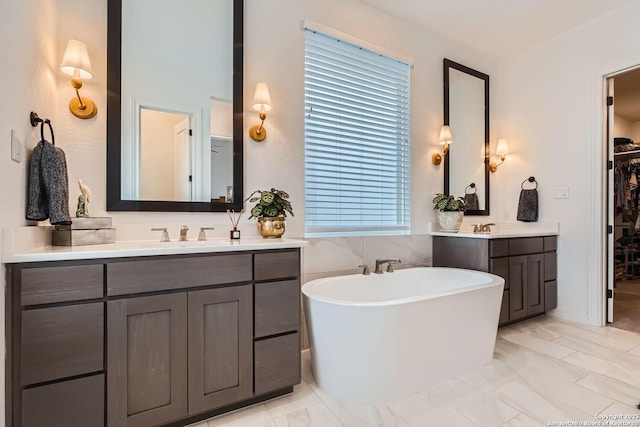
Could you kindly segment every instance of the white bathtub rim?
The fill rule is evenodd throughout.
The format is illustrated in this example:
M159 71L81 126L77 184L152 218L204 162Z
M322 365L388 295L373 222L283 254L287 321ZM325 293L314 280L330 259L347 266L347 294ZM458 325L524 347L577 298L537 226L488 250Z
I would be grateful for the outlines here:
M399 273L403 271L420 269L427 270L436 269L442 271L450 270L455 271L466 271L489 279L488 281L439 292L414 295L406 297L379 301L363 301L343 300L320 295L316 292L308 292L320 285L324 282L333 281L337 279L346 281L350 278L359 278L363 274L357 274L336 276L312 280L303 285L301 289L304 298L308 298L314 301L343 306L372 307L380 307L397 305L444 297L462 292L466 292L493 286L504 286L505 281L502 277L489 273L473 270L444 267L416 267L396 271ZM396 274L396 273L384 273L387 274Z

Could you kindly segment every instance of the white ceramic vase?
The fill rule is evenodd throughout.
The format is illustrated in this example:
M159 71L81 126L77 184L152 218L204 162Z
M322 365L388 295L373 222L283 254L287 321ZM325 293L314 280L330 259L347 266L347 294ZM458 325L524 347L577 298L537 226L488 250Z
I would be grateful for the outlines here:
M460 228L464 215L464 211L437 211L437 216L438 222L440 226L441 231L448 232L458 232Z

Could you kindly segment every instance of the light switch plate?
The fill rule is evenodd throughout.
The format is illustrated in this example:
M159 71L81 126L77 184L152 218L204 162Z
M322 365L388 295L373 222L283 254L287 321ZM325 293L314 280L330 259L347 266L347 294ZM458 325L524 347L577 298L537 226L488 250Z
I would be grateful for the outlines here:
M554 198L557 199L568 199L569 197L569 187L563 186L565 187L556 187L554 190Z
M17 162L21 162L23 155L23 150L22 143L15 134L15 130L11 129L11 159Z

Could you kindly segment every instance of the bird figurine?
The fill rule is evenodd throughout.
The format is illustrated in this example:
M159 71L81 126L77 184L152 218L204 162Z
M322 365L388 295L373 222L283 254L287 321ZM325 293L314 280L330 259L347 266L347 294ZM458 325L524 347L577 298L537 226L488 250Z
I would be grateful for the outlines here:
M91 200L91 192L90 188L79 179L78 182L81 194L78 198L78 203L76 213L76 217L89 217L89 212L88 205Z

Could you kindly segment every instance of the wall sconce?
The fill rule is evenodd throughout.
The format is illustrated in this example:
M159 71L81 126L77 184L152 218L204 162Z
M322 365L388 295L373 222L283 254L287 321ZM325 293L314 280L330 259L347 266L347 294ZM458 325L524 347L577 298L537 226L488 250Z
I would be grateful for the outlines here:
M89 99L80 97L79 90L82 86L82 79L89 79L93 77L92 68L86 45L82 42L74 39L70 39L67 46L61 65L61 70L66 74L72 76L71 83L76 91L76 98L72 98L69 103L69 108L72 114L77 117L83 119L88 119L94 117L97 113L97 108L94 102Z
M495 173L497 169L505 160L506 156L509 152L508 148L508 144L506 139L499 139L497 144L496 151L496 155L499 155L501 162L497 164L494 162L490 162L488 167L490 172Z
M261 120L261 124L252 126L249 131L249 134L252 139L257 142L262 142L266 137L266 129L264 129L263 125L266 118L266 111L271 110L271 102L268 87L266 83L257 83L252 104L253 109L259 112L259 116Z
M440 130L439 139L439 145L443 145L443 154L436 153L432 155L432 163L437 166L442 162L443 156L447 156L449 149L449 145L453 143L453 139L451 130L448 125L443 125Z

